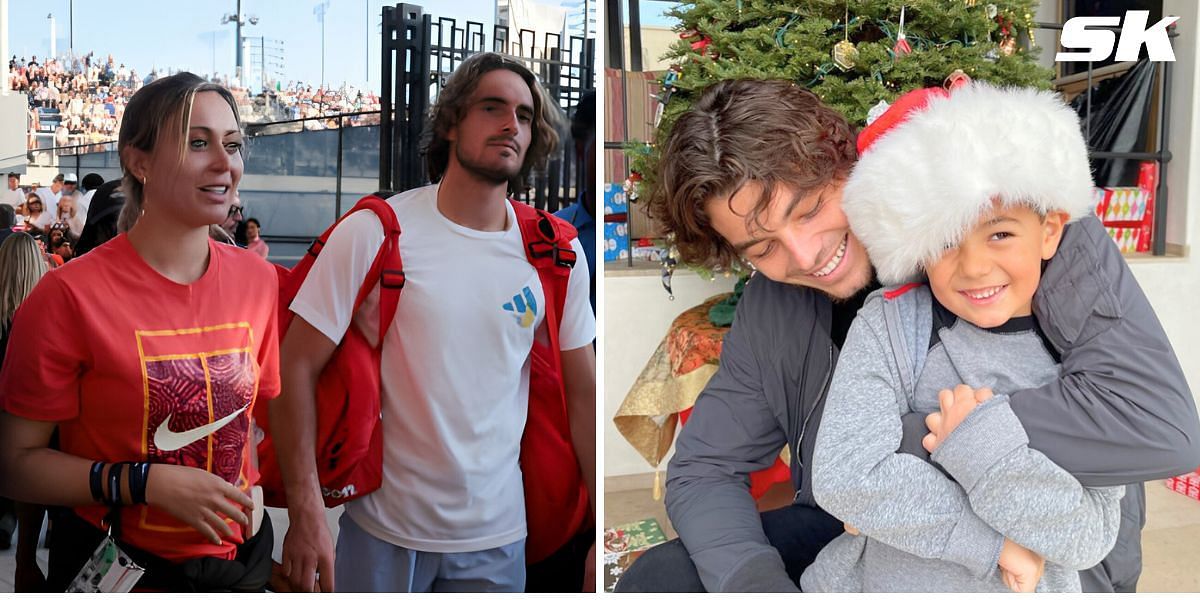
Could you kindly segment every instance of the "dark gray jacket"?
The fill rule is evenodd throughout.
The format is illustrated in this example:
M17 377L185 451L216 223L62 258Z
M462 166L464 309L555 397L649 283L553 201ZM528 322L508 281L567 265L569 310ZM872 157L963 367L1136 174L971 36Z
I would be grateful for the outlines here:
M722 351L721 366L699 398L688 423L681 432L668 471L666 506L671 520L709 592L796 591L777 552L767 543L748 485L748 473L769 466L785 444L790 448L795 502L815 507L808 468L837 351L830 339L832 303L819 292L755 277L747 285ZM1048 385L1011 394L1010 405L1027 432L1032 447L1049 457L1089 487L1132 484L1186 472L1200 465L1200 422L1186 380L1156 316L1125 262L1098 221L1091 217L1067 227L1057 255L1047 266L1033 306L1044 334L1061 354L1062 378ZM1139 486L1121 502L1126 521L1108 563L1113 585L1141 571L1137 542L1144 517L1144 497ZM918 417L907 422L904 448L919 449L923 426Z

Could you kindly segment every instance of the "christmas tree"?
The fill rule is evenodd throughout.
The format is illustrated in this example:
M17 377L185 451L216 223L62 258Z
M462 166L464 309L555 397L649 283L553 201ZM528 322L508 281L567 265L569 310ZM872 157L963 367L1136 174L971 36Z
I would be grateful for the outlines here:
M1035 62L1039 50L1030 43L1037 0L692 0L668 12L680 21L680 39L668 55L675 66L663 77L660 98L664 105L655 136L665 141L676 118L688 109L705 87L719 80L730 78L777 78L793 81L812 90L856 126L863 127L869 111L881 101L889 102L911 89L941 85L958 70L971 78L1001 84L1049 88L1053 72ZM640 190L652 190L659 149L652 143L630 144L631 169L643 179Z

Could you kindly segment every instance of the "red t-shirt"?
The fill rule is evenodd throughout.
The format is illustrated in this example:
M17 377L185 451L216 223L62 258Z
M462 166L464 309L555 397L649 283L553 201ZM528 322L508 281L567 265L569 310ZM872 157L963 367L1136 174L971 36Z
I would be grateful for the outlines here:
M277 321L277 277L273 266L247 251L209 241L210 263L205 275L190 285L174 283L153 270L136 252L124 234L45 275L15 314L6 360L0 373L0 399L7 412L27 419L58 422L62 452L105 462L140 461L186 465L204 469L247 491L258 478L249 458L253 442L250 417L255 400L275 398L280 390ZM203 556L234 557L234 544L214 545L189 526L162 511L144 505L126 506L121 515L122 540L175 562ZM97 525L108 508L95 504L76 508L77 514ZM240 540L242 527L230 522Z

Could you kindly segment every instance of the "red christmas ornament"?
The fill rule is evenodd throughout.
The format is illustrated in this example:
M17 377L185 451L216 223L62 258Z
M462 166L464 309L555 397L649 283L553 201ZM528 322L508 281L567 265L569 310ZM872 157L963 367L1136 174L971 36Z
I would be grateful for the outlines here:
M948 90L952 90L967 85L972 79L960 69L956 69L944 80L943 87Z
M702 34L695 30L688 30L679 34L680 39L686 41L699 37L700 39L690 42L690 47L702 56L706 56L710 54L709 50L709 46L713 43L710 36ZM710 55L714 60L718 58L719 54L714 51Z
M904 31L905 8L903 5L902 8L896 42L892 49L895 56L899 57L911 54L912 49L906 38Z

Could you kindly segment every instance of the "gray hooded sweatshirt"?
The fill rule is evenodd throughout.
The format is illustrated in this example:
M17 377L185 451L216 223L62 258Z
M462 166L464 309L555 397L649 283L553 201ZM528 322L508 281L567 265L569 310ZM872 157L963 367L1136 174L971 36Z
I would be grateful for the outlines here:
M1039 452L1030 449L1025 431L1008 404L1008 392L1040 386L1059 377L1058 365L1040 339L1032 316L1015 318L1001 326L985 330L957 317L936 303L927 285L875 292L867 300L851 327L830 387L813 460L813 490L819 505L832 515L859 528L861 536L845 534L827 545L801 579L801 588L810 592L1007 592L996 563L1005 537L1047 558L1046 570L1036 590L1043 592L1080 592L1079 570L1098 564L1113 546L1119 529L1122 487L1088 488ZM898 452L903 438L902 416L911 412L928 413L938 409L938 392L961 383L994 391L996 396L976 409L934 452L933 458L946 472L916 457Z
M1141 482L1187 472L1200 465L1200 421L1182 369L1150 304L1100 222L1092 216L1067 226L1057 254L1047 265L1033 303L1041 329L1061 357L1061 377L1049 384L1012 393L1009 404L1030 437L1029 443L1088 486L1128 485L1122 508L1121 533L1111 554L1088 574L1097 574L1092 590L1131 589L1141 572L1140 529L1145 517ZM795 503L814 507L810 466L828 383L839 352L831 338L834 311L831 301L817 291L754 276L747 285L730 332L725 337L719 369L699 397L687 425L682 429L667 473L666 509L708 592L798 591L778 553L767 541L749 486L749 473L769 466L785 445L791 450ZM920 412L905 415L905 451L921 455L920 440L925 432Z

